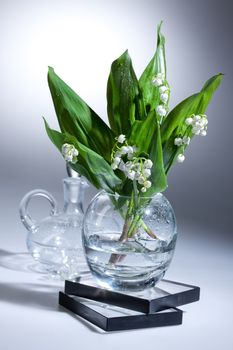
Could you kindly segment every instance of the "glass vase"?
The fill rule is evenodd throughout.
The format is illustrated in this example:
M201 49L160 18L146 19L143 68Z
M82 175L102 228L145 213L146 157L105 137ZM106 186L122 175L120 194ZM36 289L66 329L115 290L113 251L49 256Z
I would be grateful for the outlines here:
M90 204L84 217L83 232L83 243L88 264L91 271L101 286L111 289L125 291L130 290L137 291L154 286L164 275L172 259L175 247L177 235L175 215L171 205L167 199L163 194L159 193L151 197L136 198L120 196L116 194L110 194L103 191L96 195Z

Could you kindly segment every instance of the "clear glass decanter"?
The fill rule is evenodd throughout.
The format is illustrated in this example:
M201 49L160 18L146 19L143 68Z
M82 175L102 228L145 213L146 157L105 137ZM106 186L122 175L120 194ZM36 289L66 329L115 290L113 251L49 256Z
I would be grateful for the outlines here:
M84 193L87 183L80 177L68 177L63 180L64 198L64 207L62 212L58 211L57 203L53 196L48 192L40 189L31 191L24 196L20 204L20 217L22 222L28 231L27 240L27 246L30 253L35 260L40 263L40 270L47 272L53 276L58 276L62 279L69 279L74 278L84 273L88 270L85 259L82 244L82 225L84 212L83 211L83 201ZM38 222L32 219L28 212L28 206L31 199L36 196L46 198L50 203L52 208L49 216Z

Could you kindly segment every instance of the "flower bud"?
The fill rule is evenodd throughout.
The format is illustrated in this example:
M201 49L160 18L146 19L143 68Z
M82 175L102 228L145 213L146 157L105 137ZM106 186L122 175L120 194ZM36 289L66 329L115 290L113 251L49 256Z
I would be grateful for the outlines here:
M167 91L169 90L167 86L162 86L159 88L159 92L162 94Z
M120 165L118 166L121 171L125 171L126 167L125 168L125 163L121 160L122 161L118 164Z
M148 180L144 182L144 187L146 188L150 188L152 184L150 180L149 182Z
M200 133L201 136L206 136L207 134L206 130L201 130Z
M128 153L128 147L127 146L122 146L121 149L122 156L124 154L126 154Z
M174 145L179 146L181 146L183 143L182 138L175 138L174 143Z
M194 115L193 118L194 121L200 121L201 120L201 116L197 115Z
M165 103L168 101L168 93L162 93L160 96L160 100Z
M146 178L147 178L151 176L151 170L146 168L145 169L144 168L142 172L144 176Z
M187 117L185 121L186 125L192 125L193 123L193 118L189 117L188 119Z
M188 145L190 144L190 139L191 141L190 137L186 136L184 136L182 140L183 144Z
M130 170L127 174L127 177L132 180L136 179L135 178L135 171L134 170Z
M185 158L186 157L182 154L179 154L177 157L177 162L180 163L184 162Z
M77 161L78 160L77 157L79 154L78 150L71 144L66 143L62 145L62 150L61 148L62 154L63 156L66 161L75 164Z
M146 159L148 160L145 160L144 164L144 168L146 168L151 169L153 165L153 163L150 159Z
M141 175L140 177L139 175L138 182L141 186L142 185L144 184L145 180L145 178Z
M114 171L115 170L118 168L117 164L113 163L112 162L111 167Z
M118 136L117 141L120 143L124 143L125 139L126 141L126 136L122 134Z
M167 113L166 110L163 105L158 105L156 109L156 112L159 116L164 117L166 114Z
M155 77L152 81L153 85L157 86L158 87L162 85L163 81L161 78Z

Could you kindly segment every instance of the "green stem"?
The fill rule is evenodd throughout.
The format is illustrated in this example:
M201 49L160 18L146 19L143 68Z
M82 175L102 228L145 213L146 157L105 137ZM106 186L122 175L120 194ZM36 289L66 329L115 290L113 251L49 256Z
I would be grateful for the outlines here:
M120 235L119 241L122 241L127 240L128 236L128 234L131 224L130 220L133 208L133 192L132 192L130 200L128 206L125 218L123 215L121 216L123 216L125 220L121 236ZM124 213L120 213L122 214Z
M136 232L136 231L139 227L138 228L138 224L140 220L140 216L139 215L135 215L137 216L134 216L133 221L132 219L131 225L128 232L128 236L129 238L133 236Z
M159 239L158 238L153 231L149 228L147 226L142 219L140 219L140 223L141 225L144 229L147 234L151 237L155 239Z
M136 208L136 209L140 206L139 203L139 198L136 185L136 183L134 180L134 191L132 191L130 199L127 204L127 211L125 215L123 211L120 207L119 211L123 219L125 220L121 236L120 235L119 241L123 241L127 240L128 237L132 237L136 232L135 230L139 227L141 226L150 237L154 239L158 239L158 238L155 234L145 223L142 219L141 217L142 215L137 214L133 216L132 213L133 213L133 209ZM111 199L113 203L117 208L117 202L111 198Z

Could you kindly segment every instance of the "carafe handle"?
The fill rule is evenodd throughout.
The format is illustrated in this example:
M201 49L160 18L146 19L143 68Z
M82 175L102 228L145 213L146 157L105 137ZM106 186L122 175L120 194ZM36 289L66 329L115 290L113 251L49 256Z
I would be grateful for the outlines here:
M20 215L20 218L26 229L31 231L35 229L38 225L36 221L31 218L28 212L28 207L30 200L34 197L42 197L46 199L50 202L52 208L51 209L50 215L52 215L56 214L58 208L57 203L53 196L48 192L44 190L38 189L29 192L23 197L20 203L19 211Z

